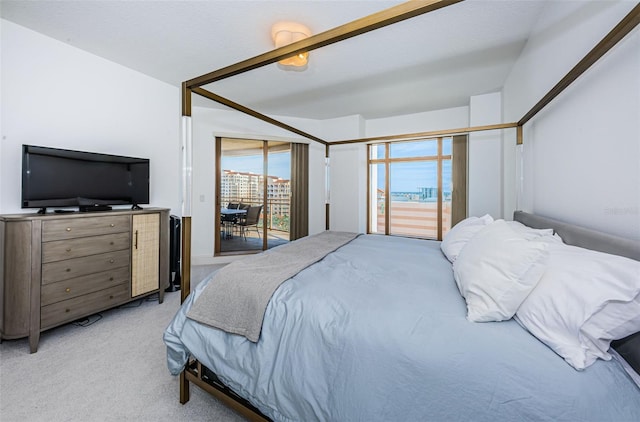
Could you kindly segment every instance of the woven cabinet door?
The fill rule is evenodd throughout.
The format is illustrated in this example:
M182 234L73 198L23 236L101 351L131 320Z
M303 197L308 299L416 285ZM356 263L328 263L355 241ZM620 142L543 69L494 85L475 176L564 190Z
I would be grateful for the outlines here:
M132 262L131 293L132 297L147 293L151 291L159 289L159 275L160 225L160 213L134 215L132 222Z

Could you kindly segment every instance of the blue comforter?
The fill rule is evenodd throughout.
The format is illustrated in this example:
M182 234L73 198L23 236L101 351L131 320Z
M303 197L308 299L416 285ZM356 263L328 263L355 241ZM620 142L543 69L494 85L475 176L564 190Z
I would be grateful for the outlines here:
M640 390L616 360L599 361L584 371L578 372L514 321L491 323L473 323L466 320L466 306L456 287L450 264L440 251L438 242L365 234L283 283L274 294L267 308L260 340L256 344L239 335L231 335L186 318L186 312L201 291L205 281L190 295L165 331L169 371L178 375L190 354L215 372L228 386L250 401L266 415L277 421L450 421L544 420L563 421L640 421Z

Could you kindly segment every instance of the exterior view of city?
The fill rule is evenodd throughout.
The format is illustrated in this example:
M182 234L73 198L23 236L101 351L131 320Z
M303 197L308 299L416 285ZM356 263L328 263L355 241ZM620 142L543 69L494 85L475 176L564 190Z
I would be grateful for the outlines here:
M424 139L401 142L387 142L368 145L369 164L369 232L432 239L441 239L451 226L452 168L452 137Z
M390 199L390 234L433 239L437 239L438 227L438 220L437 215L438 207L437 198L438 192L437 188L420 188L415 192L391 192ZM371 231L375 233L385 233L385 199L384 190L377 189L376 210L375 215L372 219ZM442 236L451 228L451 192L444 191L443 195L442 210Z
M441 239L451 227L451 202L452 190L451 167L451 137L424 140L371 145L369 151L369 175L370 187L369 232L383 234L388 213L389 234L431 239ZM273 234L280 238L287 238L290 230L290 197L291 193L290 168L290 155L287 147L281 147L278 152L270 145L267 176L263 176L264 161L263 152L250 143L238 141L230 146L223 156L220 192L223 207L230 203L241 203L254 206L264 205L258 225L260 231L265 224L269 235ZM263 201L266 192L267 198Z
M254 173L229 170L223 170L221 184L221 202L225 205L231 202L236 203L243 203L253 205L263 205L263 186L264 180L263 175ZM266 212L262 211L262 217L258 227L262 226L265 214L267 217L267 229L289 232L290 210L290 195L291 191L290 180L268 175L267 180L267 207Z
M390 220L391 234L425 238L437 238L437 204L438 189L433 187L418 187L414 192L391 192L390 203ZM252 172L244 172L229 170L222 170L221 195L223 204L240 202L245 204L262 205L263 176ZM267 212L263 214L258 227L262 227L265 215L267 215L267 229L289 233L290 209L290 195L291 191L290 180L268 175L267 180ZM372 219L371 232L376 233L384 233L385 215L385 196L383 190L377 188L375 215ZM448 231L451 225L451 191L444 191L442 206L442 236Z

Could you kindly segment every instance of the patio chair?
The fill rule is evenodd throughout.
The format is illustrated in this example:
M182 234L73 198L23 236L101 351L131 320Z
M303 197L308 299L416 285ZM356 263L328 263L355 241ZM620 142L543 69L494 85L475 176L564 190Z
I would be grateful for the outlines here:
M246 217L237 223L241 230L241 234L246 241L246 231L250 226L255 228L259 238L260 238L260 232L257 226L260 219L260 215L262 210L262 205L258 206L250 206L247 210Z

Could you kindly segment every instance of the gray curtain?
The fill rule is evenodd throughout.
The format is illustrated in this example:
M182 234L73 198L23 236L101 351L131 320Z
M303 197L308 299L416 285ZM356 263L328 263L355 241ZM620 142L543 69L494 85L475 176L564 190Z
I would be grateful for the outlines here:
M452 207L451 224L452 228L457 223L467 217L467 141L468 135L459 135L453 137L452 155L452 182L453 186L452 195Z
M308 144L291 143L291 190L290 213L290 240L292 241L308 235L308 181L309 177L308 168Z

